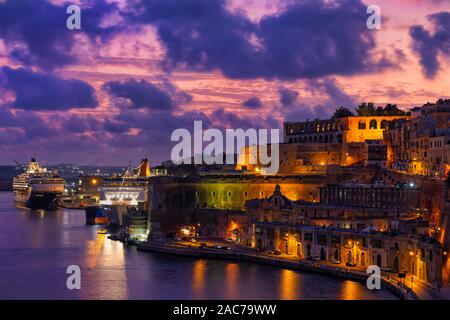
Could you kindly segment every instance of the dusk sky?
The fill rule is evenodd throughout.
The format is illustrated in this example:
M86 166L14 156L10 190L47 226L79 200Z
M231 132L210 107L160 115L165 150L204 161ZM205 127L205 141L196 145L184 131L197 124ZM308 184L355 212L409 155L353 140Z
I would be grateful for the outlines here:
M405 109L450 96L450 0L216 0L53 1L37 0L0 0L0 164L13 164L13 159L24 163L33 156L48 164L65 163L124 165L147 156L153 166L170 158L170 134L177 128L193 129L193 120L203 120L205 127L226 128L282 128L282 122L330 117L336 107L345 106L352 109L364 101L382 105L394 103ZM81 6L81 30L67 30L66 25L66 7L73 2ZM379 5L382 15L382 30L370 30L366 27L367 5Z

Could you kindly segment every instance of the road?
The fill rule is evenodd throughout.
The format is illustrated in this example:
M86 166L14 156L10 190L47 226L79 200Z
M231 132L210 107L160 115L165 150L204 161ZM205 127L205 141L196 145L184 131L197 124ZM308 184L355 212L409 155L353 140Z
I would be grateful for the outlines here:
M173 243L184 247L188 246L193 247L198 247L202 244L204 244L210 249L214 250L216 246L229 247L234 252L249 254L275 259L302 262L306 261L296 256L281 254L283 255L274 255L266 253L258 253L253 248L232 242L228 242L214 239L198 239L195 243L190 241L174 241ZM412 288L419 298L421 300L436 300L443 299L447 300L450 299L450 290L436 290L431 288L415 276L407 275L407 278L402 281L407 287ZM341 267L356 272L366 273L366 269L353 267L347 267L343 264L339 265L323 261L318 261L317 264L323 265L332 268ZM397 275L394 273L383 272L382 276L383 276L385 280L390 280L391 283L396 283L398 287L400 280ZM307 262L311 264L316 262ZM222 251L224 249L216 249Z

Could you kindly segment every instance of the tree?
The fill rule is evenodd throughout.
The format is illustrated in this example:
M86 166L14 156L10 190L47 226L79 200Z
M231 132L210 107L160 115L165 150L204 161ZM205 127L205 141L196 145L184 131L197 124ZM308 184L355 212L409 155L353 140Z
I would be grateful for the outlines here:
M384 107L385 115L394 116L403 116L407 114L407 113L402 110L398 109L397 105L393 104L387 104L385 108Z
M343 118L347 117L354 116L353 112L347 108L342 106L335 111L333 115L333 118Z
M363 103L359 105L356 109L357 115L360 116L374 116L376 113L376 111L373 103L367 103L363 102Z
M375 107L373 103L368 103L362 102L356 109L357 115L360 116L405 116L409 114L407 113L402 110L398 109L397 105L393 104L387 104L384 108L380 106L376 107Z

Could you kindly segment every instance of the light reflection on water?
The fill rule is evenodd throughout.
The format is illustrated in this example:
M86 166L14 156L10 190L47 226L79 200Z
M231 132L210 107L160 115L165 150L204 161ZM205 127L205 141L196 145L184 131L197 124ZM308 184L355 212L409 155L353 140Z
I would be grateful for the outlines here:
M394 299L393 295L385 291L373 293L369 291L361 284L313 274L309 274L245 263L192 259L139 252L134 248L125 247L119 242L110 241L105 235L97 234L99 227L85 226L84 211L60 210L53 212L33 212L26 209L12 208L12 193L0 193L0 299L216 299ZM70 291L66 287L67 274L65 269L70 265L79 265L82 271L82 289Z

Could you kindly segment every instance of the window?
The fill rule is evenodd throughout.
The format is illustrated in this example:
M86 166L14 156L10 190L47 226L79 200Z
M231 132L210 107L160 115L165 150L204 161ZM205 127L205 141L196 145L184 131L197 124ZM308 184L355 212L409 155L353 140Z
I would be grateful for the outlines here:
M326 245L327 243L327 236L323 234L318 234L317 237L317 243L320 245Z
M366 128L366 122L364 120L360 120L362 121L359 121L358 125L358 129L363 130L367 129Z
M377 129L377 121L374 119L370 121L369 129Z

